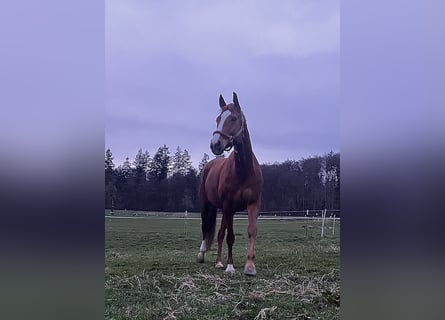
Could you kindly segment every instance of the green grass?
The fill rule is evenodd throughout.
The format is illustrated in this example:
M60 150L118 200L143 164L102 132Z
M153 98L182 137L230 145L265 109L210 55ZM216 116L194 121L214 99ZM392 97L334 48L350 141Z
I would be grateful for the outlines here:
M201 240L199 219L165 219L154 216L146 218L106 218L105 315L107 319L339 319L339 267L340 255L338 222L333 236L332 230L326 229L325 238L320 238L320 222L312 221L306 238L305 221L259 220L255 262L258 273L256 277L247 277L242 273L247 253L247 220L235 220L234 264L236 271L235 275L227 275L223 270L215 269L216 243L207 254L205 264L197 264L196 259ZM224 240L223 259L225 265L227 247Z

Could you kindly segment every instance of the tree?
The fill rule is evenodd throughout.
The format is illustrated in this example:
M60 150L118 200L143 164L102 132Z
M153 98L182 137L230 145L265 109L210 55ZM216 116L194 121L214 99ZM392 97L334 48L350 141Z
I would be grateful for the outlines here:
M128 157L127 157L123 164L118 167L116 171L116 176L117 200L117 207L121 209L132 209L133 201L134 188L133 183L133 176L134 172Z
M145 200L147 193L147 174L150 162L150 157L148 151L143 152L141 147L136 155L133 163L134 167L134 174L132 178L132 183L134 186L134 190L132 194L133 200L133 207L138 210L142 210L146 209L146 205Z
M126 179L132 175L132 169L131 164L128 157L126 157L126 159L122 165L118 167L118 176L122 178Z
M282 163L278 163L263 165L261 166L264 180L262 195L262 210L268 211L279 210L303 210L304 192L303 188L304 182L303 176L299 162L292 160L288 160Z
M159 182L160 181L166 179L170 171L170 161L171 163L170 153L168 148L165 144L164 146L160 147L152 159L149 171L149 178L153 178Z
M105 208L111 208L113 202L115 209L124 209L162 211L199 211L200 207L198 191L200 180L197 170L192 166L190 156L187 151L177 147L174 156L170 157L168 147L163 144L151 159L148 151L143 152L141 147L137 153L133 162L127 157L123 164L114 169L112 150L107 149L105 153ZM299 160L288 160L281 163L265 164L261 165L264 180L262 196L262 211L271 211L336 209L340 209L340 153L331 153ZM200 176L209 160L209 155L204 153L198 168Z
M142 148L140 148L137 154L133 163L134 166L137 173L144 173L144 174L148 171L150 162L150 156L148 151L142 152Z
M109 172L113 171L115 167L115 166L113 162L113 158L114 160L112 153L110 149L108 148L105 153L105 170Z
M115 186L115 175L114 168L115 166L113 162L113 156L111 150L108 148L105 153L105 207L113 209L115 200L116 200L117 190Z
M184 176L188 174L192 168L192 165L191 158L187 150L182 151L180 147L178 146L172 160L172 174L174 175L178 174Z
M280 199L280 192L279 187L278 180L280 169L280 164L262 164L261 167L264 181L263 185L261 205L263 211L281 210L281 207L279 207Z
M321 165L321 157L311 157L313 158L304 159L302 166L304 178L304 182L305 190L304 195L305 201L305 205L304 209L318 209L323 207L323 194L321 181L320 177Z
M180 173L181 169L182 155L182 151L180 147L178 146L172 160L172 174L175 175Z
M182 161L183 159L183 168L182 175L184 175L184 176L190 173L193 168L192 164L191 157L188 152L187 149L184 149L183 156Z
M332 150L330 153L324 156L325 180L324 182L326 202L326 207L329 209L336 209L340 207L340 200L339 196L340 188L340 154L335 152L334 154Z
M203 157L200 162L198 166L198 175L200 176L202 172L202 171L207 163L209 162L209 156L206 152L205 154L204 152Z

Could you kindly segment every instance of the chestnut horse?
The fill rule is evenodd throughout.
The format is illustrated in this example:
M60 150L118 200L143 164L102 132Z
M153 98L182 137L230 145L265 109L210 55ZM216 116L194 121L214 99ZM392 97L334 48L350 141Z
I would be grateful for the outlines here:
M256 275L256 270L254 262L255 254L255 243L257 231L256 223L259 212L263 180L260 166L253 152L245 117L240 107L236 93L233 93L233 102L227 105L220 94L219 101L221 111L216 120L217 126L210 143L210 148L215 155L219 155L233 147L234 151L226 158L216 158L208 163L204 168L200 186L202 242L198 256L198 262L204 262L205 252L209 250L213 241L216 223L217 209L222 209L223 214L220 228L217 236L218 244L216 263L216 268L223 268L222 257L222 245L227 228L227 240L228 252L226 273L235 273L233 265L232 249L235 239L233 227L233 217L235 212L247 209L248 213L248 229L249 243L247 259L244 269L245 275Z

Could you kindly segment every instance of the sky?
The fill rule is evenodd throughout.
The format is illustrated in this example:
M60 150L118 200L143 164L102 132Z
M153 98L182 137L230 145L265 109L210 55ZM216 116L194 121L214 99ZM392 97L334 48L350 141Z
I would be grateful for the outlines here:
M208 1L175 1L109 0L106 4L106 86L105 147L111 149L115 164L119 165L128 157L133 160L139 148L146 150L153 156L161 145L167 145L172 156L178 145L190 153L196 167L205 152L213 158L209 145L219 111L218 96L222 93L227 103L232 102L232 92L236 92L247 121L254 151L260 163L271 163L340 151L340 117L339 113L340 79L340 16L339 1Z

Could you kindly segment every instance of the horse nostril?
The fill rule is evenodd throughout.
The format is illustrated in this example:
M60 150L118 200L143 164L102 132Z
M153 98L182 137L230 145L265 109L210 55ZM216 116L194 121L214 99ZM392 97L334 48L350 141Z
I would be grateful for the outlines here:
M211 141L213 142L211 142L210 147L213 153L218 155L222 153L222 144L219 140L215 142Z

